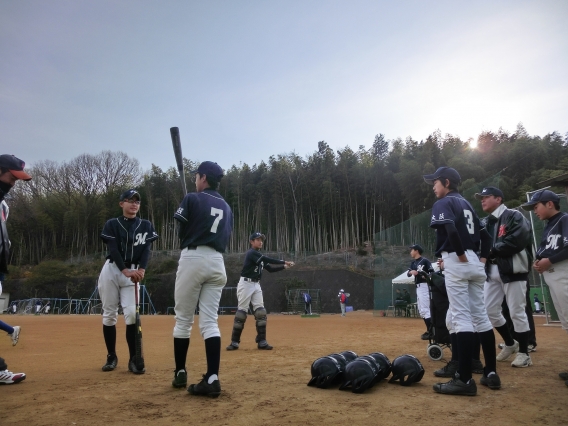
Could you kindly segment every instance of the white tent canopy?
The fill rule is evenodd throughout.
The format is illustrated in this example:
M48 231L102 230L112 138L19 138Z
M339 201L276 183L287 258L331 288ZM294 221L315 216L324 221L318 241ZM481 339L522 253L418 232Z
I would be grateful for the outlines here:
M411 275L409 278L407 275L407 271L404 271L404 272L392 280L393 285L394 284L413 284L414 282L414 276Z

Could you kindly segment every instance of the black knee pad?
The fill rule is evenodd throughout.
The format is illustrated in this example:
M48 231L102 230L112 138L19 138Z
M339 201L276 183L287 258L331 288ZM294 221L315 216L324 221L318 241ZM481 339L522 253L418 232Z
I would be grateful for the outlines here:
M237 310L234 321L234 328L240 330L244 328L245 321L246 323L247 314L245 311L241 310Z
M259 307L261 308L257 308L254 312L254 314L256 321L257 326L265 326L267 321L267 313L264 307Z

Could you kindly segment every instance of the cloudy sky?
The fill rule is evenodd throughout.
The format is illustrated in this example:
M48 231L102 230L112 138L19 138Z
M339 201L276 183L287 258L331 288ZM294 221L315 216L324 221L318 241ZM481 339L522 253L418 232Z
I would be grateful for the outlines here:
M325 140L333 149L370 147L377 132L391 139L409 137L422 140L435 130L460 136L464 140L477 137L481 131L503 128L512 132L521 121L530 134L543 136L551 131L568 132L568 2L564 0L503 1L257 0L16 0L0 0L0 151L17 155L30 165L41 160L65 161L83 153L97 154L103 150L121 150L138 159L146 170L153 163L163 168L175 165L168 128L179 126L185 156L195 161L215 160L224 168L243 163L253 165L274 155L292 152L305 156L316 151L318 141Z

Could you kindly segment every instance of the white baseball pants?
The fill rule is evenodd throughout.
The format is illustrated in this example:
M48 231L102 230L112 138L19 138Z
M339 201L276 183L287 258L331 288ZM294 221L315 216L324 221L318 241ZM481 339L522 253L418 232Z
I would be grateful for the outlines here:
M465 254L468 260L467 262L460 262L455 252L442 252L442 257L444 261L444 268L446 288L450 304L449 309L451 317L452 327L447 327L457 333L462 332L484 332L492 329L493 327L488 317L484 302L484 287L486 276L483 264L472 250L467 250Z
M488 278L484 288L484 298L488 316L491 322L494 327L499 327L506 324L506 320L502 314L502 308L503 298L505 297L508 305L512 322L514 326L514 330L518 333L526 332L530 330L527 316L525 311L526 303L526 281L517 281L506 283L502 282L497 265L490 265Z
M417 304L420 315L422 318L427 319L431 317L430 310L430 299L428 287L428 283L419 283L416 288L417 300Z
M252 302L253 308L253 314L256 309L260 307L264 307L262 290L259 282L254 283L254 282L245 281L244 277L240 277L240 279L237 288L238 305L238 309L244 311L248 313L249 306Z
M227 280L224 262L222 254L208 246L200 246L192 250L187 249L182 250L176 275L175 290L175 303L176 323L173 330L173 337L185 339L190 338L194 320L194 315L197 304L199 303L199 325L201 334L204 339L221 336L218 325L218 310L223 288Z
M568 333L568 260L565 260L552 265L551 269L543 273L543 276L549 288L554 306L557 312L563 329Z
M135 286L130 279L123 275L116 265L107 260L104 265L99 276L98 285L99 295L102 303L103 315L103 325L110 326L116 325L117 320L119 302L122 305L126 325L130 325L135 324L135 316L136 312L135 299Z

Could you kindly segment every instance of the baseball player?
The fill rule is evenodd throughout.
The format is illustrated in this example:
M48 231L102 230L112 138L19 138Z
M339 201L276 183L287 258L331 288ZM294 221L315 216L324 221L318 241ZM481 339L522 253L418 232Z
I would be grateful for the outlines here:
M541 309L540 308L541 303L539 299L538 298L537 294L535 292L534 296L534 300L535 312L540 313Z
M237 311L235 315L233 328L230 345L225 348L228 350L238 350L241 336L246 321L249 305L252 304L252 309L256 322L256 328L257 332L256 341L258 349L265 350L272 350L273 346L269 345L266 339L267 311L264 307L262 290L260 284L263 268L270 272L277 272L292 267L295 263L268 257L259 253L265 239L265 235L259 232L255 232L250 235L249 240L251 247L246 254L243 268L241 272L241 276L237 287L238 307Z
M423 249L420 245L415 244L409 247L411 249L410 254L413 260L407 273L407 277L414 276L416 288L418 310L426 325L426 332L420 336L422 340L427 340L431 337L430 330L431 325L430 304L430 299L428 287L425 275L434 272L431 262L426 258L422 257Z
M477 332L483 349L486 365L481 384L494 389L500 388L500 380L496 373L496 359L495 338L492 325L488 318L483 299L483 289L486 277L483 263L475 253L480 249L480 242L483 237L482 258L486 258L489 246L489 236L486 231L481 229L480 221L471 205L458 192L458 186L461 182L461 177L455 169L441 166L434 174L424 176L425 182L433 186L433 191L438 199L433 206L430 226L436 230L436 256L441 257L444 263L446 287L450 304L448 316L451 320L451 325L456 335L457 348L451 348L457 350L458 374L450 382L434 384L434 391L444 394L473 396L477 394L477 386L472 377L472 355L475 342L475 332Z
M18 180L28 181L32 179L30 175L24 172L25 163L20 159L12 155L0 155L0 245L0 295L2 291L1 283L4 279L4 274L8 272L8 264L10 256L10 242L6 225L6 221L9 213L8 205L3 201L5 197ZM7 369L7 365L4 359L0 357L0 384L14 384L23 381L26 377L25 373L13 373ZM7 332L11 337L13 345L17 345L21 328L17 326L12 327L7 324L2 323L1 329Z
M109 219L105 224L100 236L106 244L109 253L100 274L98 282L98 289L102 305L103 317L103 335L107 350L107 361L101 369L106 372L112 371L117 367L118 359L116 353L116 326L119 302L122 306L126 327L126 339L129 350L129 360L128 367L129 371L135 374L145 374L145 368L136 365L134 361L136 350L135 345L136 327L135 323L136 309L135 283L140 282L144 277L146 268L150 257L152 242L158 238L151 222L137 217L140 206L140 194L134 189L130 189L121 194L119 204L122 209L122 215L116 218Z
M338 296L340 304L341 314L342 317L346 316L346 305L348 298L347 300L347 295L344 291L343 289L340 289Z
M40 315L41 310L42 306L41 298L36 301L36 310L35 315Z
M50 306L50 301L48 300L44 308L44 310L45 314L49 314L50 309L51 305Z
M552 300L557 312L563 329L568 332L568 214L560 211L559 198L553 191L544 190L533 194L530 201L521 206L526 210L532 210L539 219L547 222L542 234L542 238L536 253L536 260L532 266L542 274L550 290ZM568 372L563 372L558 374L568 387Z
M310 294L307 292L303 292L302 294L304 299L305 307L305 314L308 315L312 315L311 304L312 299L311 298Z
M227 281L223 255L232 232L233 216L230 207L217 191L224 172L218 164L210 161L205 161L199 165L198 170L190 172L195 175L196 193L187 193L173 217L179 222L179 233L181 253L175 283L175 305L176 323L173 331L174 343L175 370L172 385L177 388L186 387L187 381L186 360L194 318L195 310L199 302L199 325L201 334L204 340L207 363L207 371L199 383L190 385L187 390L190 394L217 397L221 394L219 375L221 340L218 324L218 310L223 288Z
M481 201L482 209L490 215L484 219L485 227L491 238L492 244L486 264L487 280L484 289L484 296L485 304L490 321L505 341L505 346L497 356L497 361L505 361L517 352L517 354L511 365L515 367L527 367L533 364L528 352L529 336L530 329L526 309L526 292L528 275L532 261L532 233L530 223L520 212L508 209L503 203L504 195L500 189L490 186L475 194L475 198ZM505 297L518 342L514 340L502 312L502 305Z

